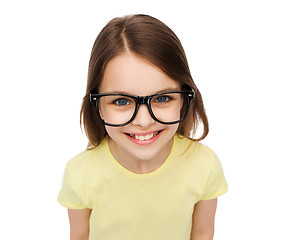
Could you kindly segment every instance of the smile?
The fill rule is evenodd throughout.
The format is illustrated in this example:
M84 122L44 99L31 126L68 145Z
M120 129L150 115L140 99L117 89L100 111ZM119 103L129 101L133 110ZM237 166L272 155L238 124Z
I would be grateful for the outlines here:
M134 139L134 141L138 141L141 142L139 141L146 142L146 143L151 141L150 140L156 139L156 135L157 136L163 131L161 130L158 131L150 132L144 135L137 133L124 133L132 139Z
M138 140L148 140L156 136L159 132L159 131L149 134L145 135L143 135L129 134L130 136Z

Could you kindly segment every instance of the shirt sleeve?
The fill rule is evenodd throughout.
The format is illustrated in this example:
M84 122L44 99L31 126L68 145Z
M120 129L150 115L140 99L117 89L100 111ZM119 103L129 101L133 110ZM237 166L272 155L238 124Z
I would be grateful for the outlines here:
M58 196L58 202L63 206L70 209L82 209L87 208L86 204L84 204L84 196L83 194L84 186L80 186L81 180L80 182L77 178L80 176L76 176L79 174L72 174L71 171L67 165L65 170L61 189Z
M210 167L208 177L206 183L205 190L201 200L208 200L216 198L221 195L222 195L228 191L228 187L224 174L221 164L219 160L215 154L213 152L213 158L211 164L210 162Z

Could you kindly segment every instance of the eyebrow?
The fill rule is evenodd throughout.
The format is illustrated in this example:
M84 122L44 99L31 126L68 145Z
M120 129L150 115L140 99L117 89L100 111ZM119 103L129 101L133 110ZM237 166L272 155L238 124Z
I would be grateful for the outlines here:
M151 95L165 92L180 91L180 88L176 87L177 88L168 88L162 89L158 91L153 92L150 94L148 95ZM122 94L133 95L137 96L139 94L133 94L129 92L123 91L113 91L111 92L105 92L108 93L115 93Z

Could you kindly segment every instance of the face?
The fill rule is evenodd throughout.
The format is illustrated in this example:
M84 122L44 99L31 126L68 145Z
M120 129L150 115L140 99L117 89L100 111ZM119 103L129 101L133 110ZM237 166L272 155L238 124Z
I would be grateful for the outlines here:
M134 120L126 126L118 127L105 126L106 130L110 137L109 145L112 153L116 159L131 159L134 161L155 161L159 158L167 158L172 148L172 139L178 128L178 124L167 125L156 122L151 116L146 105L141 104ZM99 88L99 93L124 93L137 96L144 96L167 91L179 91L180 87L178 83L169 77L156 67L146 60L131 53L123 53L110 60L106 67L102 81ZM105 109L100 109L102 115ZM172 114L181 114L178 111Z

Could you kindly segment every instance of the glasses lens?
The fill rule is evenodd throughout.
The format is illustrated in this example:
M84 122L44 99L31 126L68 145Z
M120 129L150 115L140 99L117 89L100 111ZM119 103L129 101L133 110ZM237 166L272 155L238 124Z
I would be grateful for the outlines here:
M154 115L159 121L166 123L178 122L184 118L186 114L186 95L181 93L165 93L167 94L158 95L151 99L151 108Z
M99 99L99 110L101 119L104 120L105 123L117 125L123 124L129 121L133 115L135 111L136 105L135 100L126 96L116 95L110 95L108 96L104 96Z

